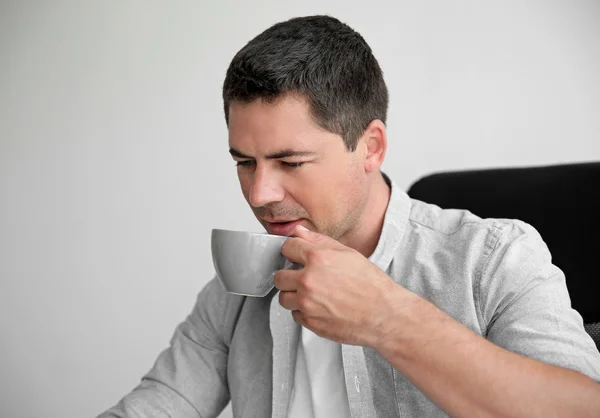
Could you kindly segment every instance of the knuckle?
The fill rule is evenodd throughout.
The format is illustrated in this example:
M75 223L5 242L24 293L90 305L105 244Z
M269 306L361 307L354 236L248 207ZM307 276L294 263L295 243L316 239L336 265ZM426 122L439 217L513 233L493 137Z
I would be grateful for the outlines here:
M314 282L311 275L305 273L301 275L298 281L299 287L303 290L307 292L310 292L314 290Z
M321 250L316 248L312 248L307 251L306 257L310 264L311 263L321 263L323 260L323 250Z
M316 237L315 242L320 243L328 243L332 241L332 240L329 236L325 235L320 235Z
M303 312L310 308L310 303L309 299L305 296L299 296L297 302L299 310Z

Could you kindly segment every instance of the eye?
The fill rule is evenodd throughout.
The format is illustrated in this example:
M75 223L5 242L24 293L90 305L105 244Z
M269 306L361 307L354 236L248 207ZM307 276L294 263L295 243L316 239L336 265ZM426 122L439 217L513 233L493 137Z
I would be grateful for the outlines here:
M239 167L247 167L255 163L254 162L253 160L246 160L244 161L236 161L236 166Z
M290 168L296 168L300 167L306 163L304 162L282 162L283 165Z

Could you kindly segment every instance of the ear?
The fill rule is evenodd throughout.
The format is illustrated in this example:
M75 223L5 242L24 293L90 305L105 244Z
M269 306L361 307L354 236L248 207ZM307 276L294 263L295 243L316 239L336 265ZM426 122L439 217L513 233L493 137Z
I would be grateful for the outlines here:
M371 122L365 131L361 139L366 149L365 160L365 172L374 172L379 170L384 160L387 149L387 135L384 123L380 120L376 119Z

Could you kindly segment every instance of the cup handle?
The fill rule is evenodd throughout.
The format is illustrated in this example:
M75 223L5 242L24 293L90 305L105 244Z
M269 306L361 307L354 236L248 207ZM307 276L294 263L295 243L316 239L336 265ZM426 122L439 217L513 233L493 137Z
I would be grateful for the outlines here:
M299 270L303 268L304 267L300 264L294 263L284 258L284 262L282 268L282 270Z

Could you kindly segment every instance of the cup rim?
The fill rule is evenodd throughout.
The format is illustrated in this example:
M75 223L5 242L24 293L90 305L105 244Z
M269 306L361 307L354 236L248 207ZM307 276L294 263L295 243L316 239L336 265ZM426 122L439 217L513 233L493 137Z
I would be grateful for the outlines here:
M249 235L257 237L268 237L276 239L287 239L291 237L287 236L270 234L267 232L255 232L239 230L231 230L219 228L212 228L211 233L217 232L221 233L221 232L229 234L238 234Z

